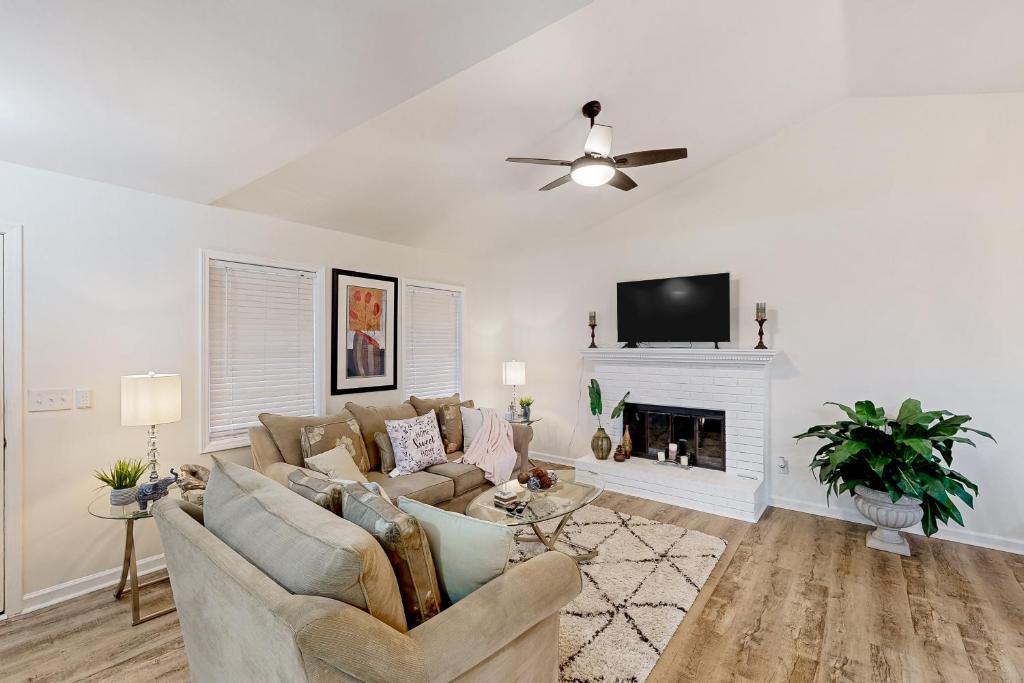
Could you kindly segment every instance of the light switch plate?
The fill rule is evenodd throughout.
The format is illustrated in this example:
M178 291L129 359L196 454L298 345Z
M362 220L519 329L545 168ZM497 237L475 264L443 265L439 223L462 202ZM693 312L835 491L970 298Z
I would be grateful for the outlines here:
M43 390L29 390L28 395L28 412L54 411L71 410L73 398L71 389L47 389Z
M93 407L93 389L76 389L74 393L75 407L77 409L85 409Z

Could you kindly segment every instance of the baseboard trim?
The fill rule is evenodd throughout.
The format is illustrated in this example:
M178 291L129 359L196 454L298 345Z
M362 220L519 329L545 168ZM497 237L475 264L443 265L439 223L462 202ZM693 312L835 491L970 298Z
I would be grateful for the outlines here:
M539 451L530 451L529 456L531 460L538 460L557 464L570 465L574 466L577 459L575 458L547 453Z
M947 527L934 534L934 538L1008 552L1024 556L1024 541L958 528ZM795 499L779 497L773 497L767 502L770 506L871 526L869 522L856 510ZM904 530L914 535L923 536L920 525Z
M122 567L116 567L23 595L21 614L27 613L55 605L89 593L116 585L120 577ZM164 554L159 554L138 560L138 572L140 577L166 568Z

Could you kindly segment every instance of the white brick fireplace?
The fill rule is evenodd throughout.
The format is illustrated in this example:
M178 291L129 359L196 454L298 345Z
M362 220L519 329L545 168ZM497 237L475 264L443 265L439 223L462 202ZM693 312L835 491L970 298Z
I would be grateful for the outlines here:
M601 420L616 446L621 440L622 420L611 420L610 412L628 390L630 403L725 411L726 467L725 472L694 467L688 470L635 457L620 464L611 459L600 461L589 455L577 461L577 480L600 480L610 490L755 522L764 511L763 486L768 457L770 402L769 365L775 354L774 350L650 348L634 349L586 349L582 355L594 365L592 375L601 384L604 408Z

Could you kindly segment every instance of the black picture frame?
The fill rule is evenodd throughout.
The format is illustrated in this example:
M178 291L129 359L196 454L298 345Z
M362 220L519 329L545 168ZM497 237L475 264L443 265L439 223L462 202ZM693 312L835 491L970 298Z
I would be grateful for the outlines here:
M398 386L399 368L398 352L400 329L398 314L399 281L397 277L336 268L331 269L332 288L331 331L331 364L330 392L331 396L380 391L396 390ZM342 386L339 380L339 370L343 367L340 354L347 354L347 344L340 344L339 327L341 309L347 305L347 298L343 301L339 296L341 278L351 278L389 283L394 288L390 303L385 305L391 314L385 320L391 319L393 327L391 350L389 355L385 349L385 359L390 358L392 366L389 382L386 378L382 384L361 384L357 386ZM385 339L388 325L385 321Z

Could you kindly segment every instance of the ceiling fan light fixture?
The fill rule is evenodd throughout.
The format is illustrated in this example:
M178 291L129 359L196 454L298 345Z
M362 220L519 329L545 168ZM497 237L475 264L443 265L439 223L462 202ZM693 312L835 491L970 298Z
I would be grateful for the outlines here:
M573 181L582 186L595 187L603 185L612 179L615 173L615 167L610 159L584 157L573 162L570 174Z

